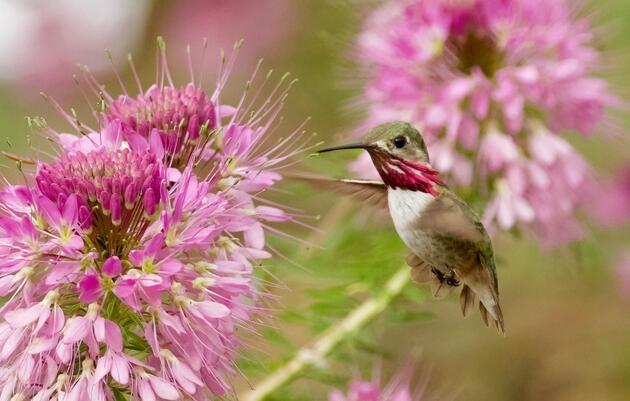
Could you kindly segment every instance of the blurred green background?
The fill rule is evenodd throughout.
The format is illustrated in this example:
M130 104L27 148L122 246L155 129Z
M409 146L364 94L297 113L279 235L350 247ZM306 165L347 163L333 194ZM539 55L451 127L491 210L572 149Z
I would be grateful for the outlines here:
M630 300L624 299L611 268L618 251L630 244L630 229L604 230L593 227L591 236L564 249L546 253L524 239L501 236L495 241L508 335L505 339L483 326L477 316L462 320L456 296L438 302L430 299L426 288L409 287L387 312L335 351L331 358L273 395L273 400L326 400L331 387L344 387L347 378L370 377L374 361L382 363L385 377L411 358L418 361L418 376L429 376L429 398L479 401L630 400ZM318 132L318 140L333 143L351 129L361 113L346 106L359 93L349 54L360 20L372 2L320 0L113 1L108 5L90 1L0 1L0 125L4 151L37 156L32 149L47 146L41 139L31 137L23 116L41 115L60 132L68 128L38 92L52 93L65 107L73 107L89 121L89 109L72 77L77 63L86 64L116 94L115 68L131 89L133 81L125 64L127 52L131 52L145 84L153 79L156 34L166 36L170 64L179 82L187 80L186 43L191 43L197 74L203 69L209 89L214 83L219 50L242 38L246 39L228 90L235 100L259 57L265 59L264 66L299 78L285 109L286 126L295 126L309 116L308 132ZM281 364L296 350L374 292L402 263L405 251L385 216L362 211L361 205L316 192L302 185L287 183L273 198L303 211L303 221L323 230L292 229L295 234L317 244L320 248L274 238L272 244L295 263L277 257L261 278L269 283L269 316L259 327L263 336L247 338L239 368L244 372L235 379L237 388L243 390ZM630 99L630 24L630 1L608 0L586 5L595 20L601 46L609 63L606 72L620 96ZM575 144L604 175L612 174L630 155L627 140L581 139ZM354 155L337 155L325 158L309 158L303 167L327 174L343 174L345 165ZM205 63L200 57L202 37L209 39ZM110 48L114 58L113 70L103 49ZM5 169L5 175L12 176L15 169Z

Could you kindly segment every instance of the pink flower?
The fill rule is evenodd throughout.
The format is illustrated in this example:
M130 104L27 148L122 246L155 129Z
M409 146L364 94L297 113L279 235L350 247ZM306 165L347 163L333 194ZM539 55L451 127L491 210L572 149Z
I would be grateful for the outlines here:
M76 233L81 230L79 222L79 206L76 194L72 194L59 200L63 202L60 209L52 202L47 198L42 196L37 199L38 207L44 218L51 228L51 234L57 238L51 242L50 246L58 246L62 248L67 252L71 252L83 248L84 244L81 236Z
M482 140L479 147L479 165L486 170L479 173L486 175L493 174L518 161L521 155L517 145L511 137L494 129L489 129L487 133Z
M161 378L147 373L143 370L138 370L139 379L134 384L134 388L131 392L136 395L142 400L156 400L158 397L165 400L176 400L180 398L180 395L175 386Z
M135 269L131 269L117 280L114 286L114 293L130 307L135 310L139 310L141 307L140 297L148 304L155 307L159 307L161 303L160 297L162 292L169 290L171 285L170 278L181 270L182 264L178 259L170 258L165 258L161 260L155 260L159 251L165 248L164 235L160 232L150 240L144 249L140 250L132 250L129 254L129 261Z
M333 390L329 395L329 401L420 401L425 399L424 386L418 386L417 390L413 390L411 385L413 370L411 366L407 366L395 375L388 384L384 385L380 383L378 377L370 381L354 380L350 383L347 394L339 390Z
M117 352L122 352L122 335L119 326L112 321L99 316L99 308L98 304L93 303L88 305L87 311L85 316L76 316L69 319L66 323L63 336L57 350L57 355L62 361L66 363L70 361L69 357L73 354L69 352L70 346L82 342L88 345L90 356L94 358L100 354L98 347L98 343L103 343L111 350Z
M259 311L252 263L268 256L266 237L270 234L286 235L272 224L291 220L290 214L264 203L263 193L281 178L278 171L305 148L299 137L301 127L286 134L286 140L270 147L263 146L287 95L281 81L273 98L256 101L244 95L234 107L219 102L230 68L220 77L214 92L208 95L194 79L183 87L172 84L161 39L160 73L166 80L134 95L111 96L86 72L82 81L107 103L97 119L102 125L94 130L62 111L62 115L76 130L76 134L59 133L42 126L48 138L57 139L60 156L48 163L39 163L27 186L6 186L0 193L0 295L6 299L0 311L0 400L20 399L53 400L113 400L121 397L132 400L214 399L228 392L239 340L238 326L251 326L252 316Z
M630 219L630 167L625 167L618 172L616 177L608 181L594 185L588 196L589 211L599 223L606 225L615 226L626 224Z
M98 359L97 365L94 374L94 379L99 381L106 377L109 374L113 380L122 385L126 385L130 382L132 359L123 354L119 351L118 352L108 349L102 357Z
M243 39L246 45L241 56L244 65L255 63L261 56L271 51L275 54L288 47L287 37L291 37L300 26L302 4L289 0L214 0L210 2L203 0L186 0L162 8L157 23L164 30L166 40L176 49L184 49L187 44L198 44L201 38L207 38L208 55L218 54L219 49L231 48L235 42ZM202 60L201 54L192 54L193 60L197 66ZM216 66L208 66L210 74L216 72L211 70ZM259 23L265 21L264 25Z
M73 90L67 82L70 72L79 61L90 63L91 70L98 74L111 71L111 64L103 55L103 49L110 48L115 60L124 60L126 53L137 45L144 33L150 13L151 2L145 0L141 0L130 3L123 0L115 0L105 3L94 0L79 1L73 0L62 0L56 4L44 3L35 6L19 2L9 2L0 4L0 22L4 28L4 33L0 38L0 80L22 87L27 87L30 91L18 91L17 94L28 93L35 95L41 91L62 95ZM15 40L16 36L21 38L19 45ZM124 31L118 28L125 25Z
M214 104L206 93L201 88L197 88L192 82L181 88L153 85L143 93L138 94L135 98L125 95L121 95L113 101L104 117L109 121L122 123L121 139L125 138L136 151L151 148L158 157L162 157L164 151L173 157L173 163L178 167L187 160L178 160L182 155L195 149L198 143L208 139L201 136L208 136L216 126L216 112L214 108Z
M504 230L508 230L520 221L525 223L530 222L534 219L535 214L534 210L527 201L522 194L517 193L514 189L510 188L508 182L497 182L497 194L490 202L485 210L484 219L485 224L490 225L491 221L496 221L499 227Z
M595 75L600 66L598 53L591 43L592 35L587 17L576 19L570 0L485 0L455 1L388 0L366 19L358 41L358 58L368 71L363 97L368 111L360 130L390 120L406 120L419 127L428 144L432 164L443 173L448 174L455 188L466 188L474 183L480 199L487 203L486 223L507 230L518 228L531 232L545 246L554 246L576 238L582 231L574 213L580 205L580 197L592 183L589 167L571 145L558 135L570 129L587 137L606 124L605 109L620 106L606 83ZM516 169L523 177L518 188L513 188L509 177ZM354 164L350 168L368 177L373 169ZM556 229L563 226L569 227L566 232Z

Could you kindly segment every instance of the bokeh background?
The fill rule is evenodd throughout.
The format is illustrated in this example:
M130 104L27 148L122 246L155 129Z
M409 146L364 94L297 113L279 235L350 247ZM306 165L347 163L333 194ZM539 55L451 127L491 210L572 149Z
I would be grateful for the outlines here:
M547 253L526 239L501 233L495 240L508 335L505 339L483 326L477 316L462 320L456 296L438 302L429 298L427 288L410 287L390 305L389 310L337 348L330 357L272 395L273 400L324 400L332 388L344 388L347 379L371 377L375 363L386 378L412 359L416 367L416 381L428 380L427 399L487 401L551 400L629 400L630 392L630 289L623 290L623 276L615 267L620 254L630 246L630 228L618 227L613 229L592 224L587 238ZM307 129L329 144L341 141L359 120L361 111L347 107L359 93L350 51L357 30L372 2L332 0L186 0L182 1L0 0L0 134L3 151L30 155L36 138L32 138L24 116L40 115L61 131L68 128L39 93L43 91L85 116L89 110L73 78L79 64L88 66L108 87L117 88L116 70L127 85L132 85L126 54L131 51L140 76L149 83L154 73L157 34L166 37L170 66L182 84L187 78L186 44L190 44L196 73L204 75L210 87L216 78L220 47L231 49L235 40L245 39L228 91L236 98L259 58L264 58L264 67L298 78L285 109L284 118L295 125L311 116ZM290 261L278 256L260 277L268 286L268 318L260 323L260 335L246 339L235 385L244 391L279 365L328 326L333 325L370 294L399 267L406 253L385 216L365 210L361 204L318 192L301 184L287 183L272 197L302 211L303 221L319 229L293 229L294 234L311 242L311 246L278 238L271 243ZM606 77L620 96L630 100L630 1L608 0L585 4L595 23L607 60ZM630 164L630 143L627 139L594 137L572 141L605 178ZM306 159L300 169L341 176L353 154ZM630 126L630 115L622 115L623 128ZM5 168L3 174L11 178L16 169ZM204 37L208 38L204 58L202 52Z

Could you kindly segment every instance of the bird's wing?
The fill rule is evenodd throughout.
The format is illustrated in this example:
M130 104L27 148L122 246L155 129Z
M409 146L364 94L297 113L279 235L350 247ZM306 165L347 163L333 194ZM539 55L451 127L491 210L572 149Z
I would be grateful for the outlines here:
M434 275L431 270L431 266L426 263L422 259L412 252L410 251L406 259L406 263L411 269L411 276L414 282L419 283L423 283L431 281L433 279Z
M442 235L452 236L465 241L475 243L484 242L488 240L487 234L479 219L471 208L453 194L449 192L444 192L426 207L418 223L423 230L429 230Z
M467 315L474 302L473 294L479 298L481 315L487 326L492 320L501 334L505 334L503 316L499 302L498 283L491 242L483 226L478 217L470 207L450 192L445 191L429 205L420 218L420 224L423 230L432 230L436 233L453 237L465 241L474 243L478 248L478 261L480 269L474 269L461 276L464 286L460 298L463 314Z
M388 208L387 193L387 188L383 182L372 180L350 179L340 179L323 177L306 174L291 174L284 177L307 182L317 187L336 192L345 195L351 196L369 205L384 209Z

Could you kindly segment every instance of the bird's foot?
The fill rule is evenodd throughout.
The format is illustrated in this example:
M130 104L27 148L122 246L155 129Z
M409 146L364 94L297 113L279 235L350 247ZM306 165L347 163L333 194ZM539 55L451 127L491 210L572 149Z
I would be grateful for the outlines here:
M446 280L447 285L454 287L456 287L460 285L460 282L456 277L454 272L451 272L447 275Z
M431 267L431 271L435 276L439 282L443 282L445 278L445 274L441 271L439 270L435 267Z
M452 270L447 273L445 273L434 267L430 269L440 283L445 284L451 287L456 287L460 285L460 281L456 277L455 272Z

